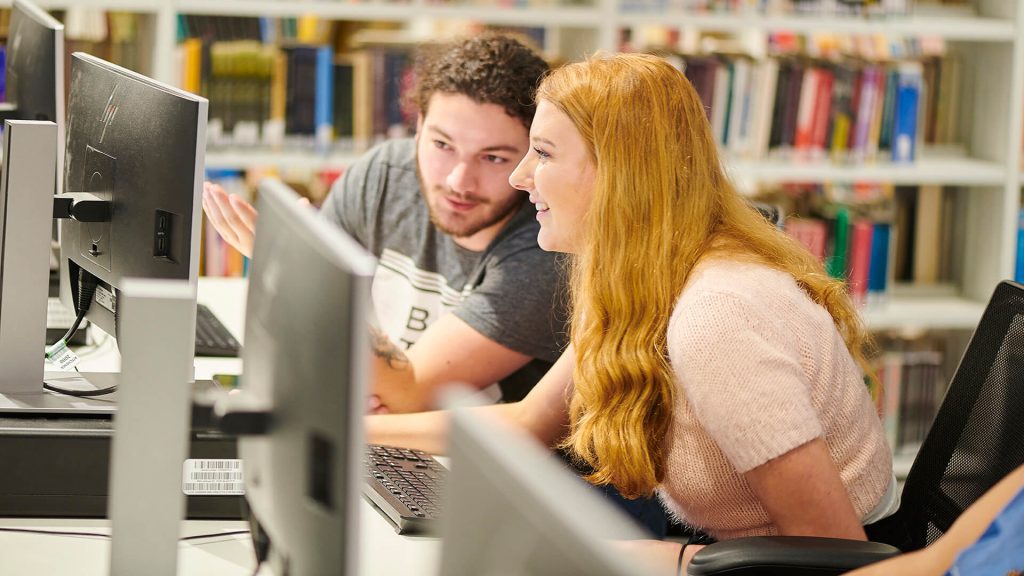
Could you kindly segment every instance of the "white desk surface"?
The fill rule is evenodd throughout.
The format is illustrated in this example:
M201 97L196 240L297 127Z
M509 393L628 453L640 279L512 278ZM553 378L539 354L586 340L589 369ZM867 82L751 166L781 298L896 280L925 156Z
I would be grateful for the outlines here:
M99 576L108 574L110 538L17 533L0 531L0 573L7 575L58 576ZM434 538L400 536L373 506L363 498L360 508L359 574L367 576L423 575L430 576L438 574L440 557L440 541ZM231 535L182 542L179 547L178 574L185 576L252 576L255 565L252 544L248 535ZM96 532L109 534L109 522L104 519L46 519L0 518L0 528L23 528L54 531ZM182 536L246 530L249 524L241 521L211 521L189 520L183 524ZM258 572L260 576L273 576L267 567Z
M41 576L73 574L77 576L104 575L108 573L110 542L109 538L4 532L0 529L0 574ZM360 505L360 575L370 576L415 575L433 575L439 572L440 541L434 538L399 536L383 516L363 498ZM247 535L233 535L181 542L179 550L178 574L192 576L251 576L255 567L251 538ZM243 336L246 281L238 279L202 278L199 283L198 301L210 307L218 317L241 341ZM109 522L104 519L56 519L0 518L0 528L18 528L109 533ZM120 361L109 342L84 354L80 369L84 371L108 371L117 369ZM182 536L208 534L247 529L249 524L241 521L207 521L191 520L183 523ZM196 378L206 378L217 373L241 373L241 359L198 358L196 362ZM271 576L269 570L262 569L260 576Z

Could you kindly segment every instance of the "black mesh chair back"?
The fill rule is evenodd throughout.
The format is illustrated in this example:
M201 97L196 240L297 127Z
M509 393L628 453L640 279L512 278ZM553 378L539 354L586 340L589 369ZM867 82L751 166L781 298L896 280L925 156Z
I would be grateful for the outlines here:
M751 206L755 209L772 224L781 229L783 227L785 215L780 205L768 204L760 202L750 202Z
M931 543L943 534L964 510L1012 470L1024 463L1024 285L1003 281L996 289L954 375L933 424L915 459L906 481L899 510L893 517L869 529L869 538L893 545L906 552L919 549Z

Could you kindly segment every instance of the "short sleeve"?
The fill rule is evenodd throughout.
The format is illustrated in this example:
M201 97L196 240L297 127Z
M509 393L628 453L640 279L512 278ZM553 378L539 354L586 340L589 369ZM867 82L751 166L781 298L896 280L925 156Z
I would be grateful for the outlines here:
M369 248L373 236L371 227L381 195L379 188L382 182L381 172L385 168L381 158L384 154L384 147L377 147L354 162L345 171L334 183L320 211L322 217L340 227L364 246Z
M779 318L771 318L756 301L730 292L706 291L691 297L684 294L673 314L668 336L670 358L683 392L699 421L738 472L744 473L823 435L822 424L812 404L810 383L801 365L798 339Z
M556 254L543 251L532 241L532 246L524 246L491 261L484 266L482 280L454 311L457 316L485 336L511 349L553 363L566 345L567 334L565 304L567 296L563 279L565 266Z

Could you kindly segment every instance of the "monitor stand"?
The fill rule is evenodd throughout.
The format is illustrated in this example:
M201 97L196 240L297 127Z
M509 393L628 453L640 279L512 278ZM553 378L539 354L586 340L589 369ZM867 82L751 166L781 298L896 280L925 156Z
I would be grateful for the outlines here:
M118 394L82 398L44 391L43 381L61 388L88 390L101 389L118 384L119 373L44 372L44 357L50 252L57 153L57 129L53 122L7 120L3 136L3 165L0 174L0 415L10 416L114 414ZM208 381L198 387L202 393L214 385Z
M38 391L13 394L0 394L0 415L65 415L76 416L92 414L112 414L116 411L117 391L103 396L91 397L75 397L43 390L40 383ZM116 385L120 378L120 373L95 373L44 372L40 381L62 388L76 390L91 390L107 388ZM42 367L43 361L36 361Z
M0 394L15 396L34 396L42 393L47 300L48 296L48 259L53 213L53 193L55 189L57 146L57 126L51 122L7 120L3 136L3 166L0 172Z

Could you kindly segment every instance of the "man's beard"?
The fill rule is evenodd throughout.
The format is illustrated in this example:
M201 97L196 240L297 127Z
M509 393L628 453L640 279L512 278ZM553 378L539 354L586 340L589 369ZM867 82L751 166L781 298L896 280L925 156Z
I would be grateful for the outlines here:
M462 238L469 237L500 222L519 209L526 199L526 195L514 194L500 204L496 204L492 201L473 195L461 195L456 197L471 202L476 202L477 206L473 208L474 213L482 208L494 208L491 212L484 214L474 214L473 220L463 220L456 222L443 222L435 207L432 203L433 198L443 203L445 197L454 196L450 190L440 186L434 187L433 194L429 194L421 172L417 165L417 174L422 196L427 204L430 220L439 230L455 238Z

